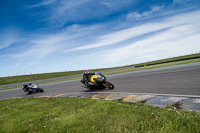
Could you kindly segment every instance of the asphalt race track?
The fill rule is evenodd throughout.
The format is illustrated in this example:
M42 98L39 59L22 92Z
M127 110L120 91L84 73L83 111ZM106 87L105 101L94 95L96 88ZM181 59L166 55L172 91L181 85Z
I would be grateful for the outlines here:
M0 99L19 97L28 97L32 96L41 95L69 93L78 92L82 93L99 92L107 92L114 93L118 92L123 93L121 92L134 93L144 93L165 94L188 95L200 96L200 62L196 62L198 63L193 63L181 65L160 68L143 70L117 74L109 75L107 76L107 80L111 82L115 85L115 90L99 90L91 91L81 87L80 84L80 80L76 80L53 83L40 85L40 87L44 89L45 93L38 93L30 95L26 95L20 88L9 90L0 91Z

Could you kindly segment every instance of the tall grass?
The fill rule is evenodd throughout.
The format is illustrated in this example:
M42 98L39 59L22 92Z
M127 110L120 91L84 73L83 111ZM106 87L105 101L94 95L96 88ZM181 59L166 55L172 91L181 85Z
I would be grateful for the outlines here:
M200 132L200 114L198 113L188 112L180 110L175 110L171 108L166 109L149 106L138 103L130 103L118 101L110 101L100 100L86 99L72 98L74 99L66 98L25 98L21 99L0 100L0 132L4 133L5 132L47 132L51 133L62 132L64 133L69 132L82 132L80 133L89 132L87 133L96 132L149 132L156 133L187 132L196 133Z

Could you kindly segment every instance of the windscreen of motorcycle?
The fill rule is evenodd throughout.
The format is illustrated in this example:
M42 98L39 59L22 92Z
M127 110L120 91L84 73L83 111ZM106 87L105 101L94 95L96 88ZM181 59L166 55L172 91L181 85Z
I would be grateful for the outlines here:
M98 76L99 75L94 75L90 78L90 82L95 83L97 82L93 79L96 78L97 80Z

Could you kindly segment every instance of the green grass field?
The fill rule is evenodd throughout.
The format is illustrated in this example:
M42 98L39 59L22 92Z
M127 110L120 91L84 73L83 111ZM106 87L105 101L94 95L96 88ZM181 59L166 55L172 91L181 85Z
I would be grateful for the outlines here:
M121 67L109 68L105 68L92 70L90 71L96 72L100 71L111 70L119 68L124 68L133 66L137 67L147 65L147 67L143 67L136 69L129 69L124 71L133 71L136 70L149 69L153 68L166 66L173 65L189 63L196 62L200 62L200 53L197 54L195 54L184 56L171 58L162 60L154 61L138 64L126 66ZM0 77L0 85L10 84L15 83L27 82L32 81L45 79L61 77L75 75L82 74L83 72L83 70L79 71L62 72L50 73L42 74L24 75L19 76L5 77ZM199 59L193 59L182 61L177 61L175 60L182 59L193 58L195 57ZM107 74L116 73L123 72L123 71L114 71L116 72L106 73ZM155 65L151 65L149 64L154 64L157 63L161 63L163 64ZM168 61L175 61L173 62L167 63L163 63ZM66 80L65 78L64 80ZM62 81L61 79L60 81Z
M173 62L160 64L155 65L151 65L143 67L133 68L116 71L113 71L104 73L104 74L108 74L106 75L111 74L122 73L126 72L135 71L149 69L158 68L163 67L176 65L185 64L197 62L200 62L200 58L196 59L194 59L182 61Z
M160 64L170 62L177 62L179 60L183 60L188 59L189 60L193 58L200 58L200 53L196 53L198 54L185 55L185 56L174 57L166 59L159 60L147 62L139 64L134 65L137 66L135 67L139 66L148 65L146 66L153 64Z
M184 132L193 133L200 133L200 113L188 112L176 109L176 110L171 107L165 108L159 108L151 106L138 103L132 103L117 101L96 100L92 99L84 98L85 99L77 98L68 98L32 98L10 99L0 100L0 133L9 133L34 132L32 133L41 132L55 133L78 132L82 133L87 132L89 133L94 132L128 132L141 133L145 132L154 133L170 133L175 132L186 133Z

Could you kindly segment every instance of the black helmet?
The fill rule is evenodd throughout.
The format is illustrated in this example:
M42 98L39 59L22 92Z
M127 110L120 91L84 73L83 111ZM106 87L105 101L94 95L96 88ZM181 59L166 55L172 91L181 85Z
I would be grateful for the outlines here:
M85 74L89 74L91 72L89 70L85 70L84 72Z

